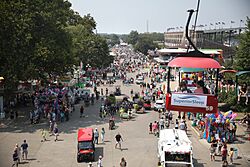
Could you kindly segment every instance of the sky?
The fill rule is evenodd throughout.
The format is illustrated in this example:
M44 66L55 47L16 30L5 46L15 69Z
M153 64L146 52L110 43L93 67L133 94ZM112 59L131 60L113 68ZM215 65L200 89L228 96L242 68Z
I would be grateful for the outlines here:
M89 14L94 18L97 24L97 32L102 33L129 34L133 29L140 33L147 32L166 32L168 28L184 27L188 16L187 9L196 9L198 0L67 0L72 3L72 9L77 12L82 16ZM218 24L217 28L222 27L237 27L245 25L247 16L250 17L250 0L200 0L200 5L197 25L208 25L202 29L215 28L215 23L224 22L224 25ZM194 24L195 13L190 24ZM243 23L239 21L243 19ZM235 23L231 23L232 20Z

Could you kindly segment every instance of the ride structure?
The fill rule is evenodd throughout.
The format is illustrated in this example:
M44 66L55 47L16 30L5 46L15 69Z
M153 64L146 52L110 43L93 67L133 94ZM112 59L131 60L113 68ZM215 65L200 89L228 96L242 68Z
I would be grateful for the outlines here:
M189 15L186 27L186 37L189 42L193 48L194 50L195 51L190 51L186 54L181 54L183 55L178 56L168 63L168 79L167 86L166 105L166 109L169 110L180 111L184 112L205 113L216 113L218 109L218 78L219 70L222 66L215 60L210 56L203 53L199 51L193 43L188 35L188 29L191 18L194 11L195 10L189 10ZM216 69L216 84L215 93L214 95L208 94L203 94L175 93L171 92L170 87L170 80L171 68L175 68L173 67L192 68L215 69Z

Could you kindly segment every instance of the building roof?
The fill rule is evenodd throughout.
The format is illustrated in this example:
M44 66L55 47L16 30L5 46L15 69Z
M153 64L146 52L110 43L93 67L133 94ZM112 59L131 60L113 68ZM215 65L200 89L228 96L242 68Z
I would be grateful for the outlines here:
M187 53L187 49L181 48L174 49L168 48L170 49L163 48L165 49L161 49L157 51L159 54L180 54ZM222 49L200 49L198 50L202 52L202 53L211 55L212 54L220 54L222 51ZM193 49L188 50L191 51L193 51Z
M166 48L158 50L158 53L163 54L167 54L174 53L178 54L179 53L187 53L187 49L178 48L176 49L167 49Z
M157 57L153 59L155 60L153 61L155 61L159 63L167 63L171 60L165 60L158 57Z

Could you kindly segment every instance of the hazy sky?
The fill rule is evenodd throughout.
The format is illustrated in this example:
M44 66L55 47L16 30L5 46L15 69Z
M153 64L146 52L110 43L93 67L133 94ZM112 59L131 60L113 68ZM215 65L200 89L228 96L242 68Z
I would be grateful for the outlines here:
M188 15L187 10L190 9L196 9L198 0L69 0L72 4L72 8L82 16L90 13L97 23L97 29L98 33L109 33L128 34L132 30L136 30L139 32L147 32L147 19L148 21L148 28L149 32L165 32L167 28L185 26ZM210 23L214 24L217 22L223 22L225 23L224 27L228 27L232 26L234 27L245 24L246 18L250 16L250 0L200 0L200 7L197 25L203 24L203 25L207 24L207 30L209 27ZM194 22L195 14L192 20L192 25ZM244 23L240 23L240 20L244 20ZM231 24L231 20L236 23Z

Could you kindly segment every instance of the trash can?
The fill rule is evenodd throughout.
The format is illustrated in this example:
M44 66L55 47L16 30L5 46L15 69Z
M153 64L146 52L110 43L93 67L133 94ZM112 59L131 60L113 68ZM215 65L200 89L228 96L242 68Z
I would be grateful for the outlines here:
M238 157L238 150L239 149L235 148L234 149L233 159L237 159Z

